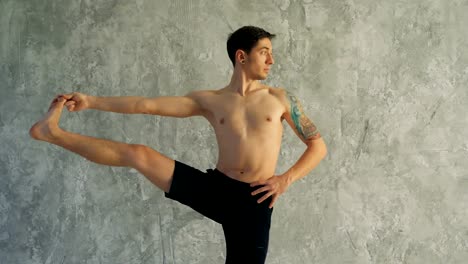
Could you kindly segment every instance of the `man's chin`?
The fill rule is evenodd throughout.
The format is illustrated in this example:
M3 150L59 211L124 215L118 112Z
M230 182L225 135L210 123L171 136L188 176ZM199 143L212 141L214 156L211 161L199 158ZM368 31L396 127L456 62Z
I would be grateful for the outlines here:
M261 76L257 76L257 80L265 80L266 79L268 75L259 75Z

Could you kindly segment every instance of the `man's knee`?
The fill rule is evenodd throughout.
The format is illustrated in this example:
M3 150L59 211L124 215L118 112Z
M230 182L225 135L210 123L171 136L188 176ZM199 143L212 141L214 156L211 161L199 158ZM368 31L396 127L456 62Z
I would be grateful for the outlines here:
M140 144L130 144L130 147L126 158L129 163L130 167L137 169L145 167L148 163L150 158L151 152L155 152L152 149L144 145Z
M147 178L158 187L166 192L169 192L175 168L175 161L169 158L149 147L144 145L138 144L130 144L129 150L127 154L127 158L129 162L129 166L135 169Z

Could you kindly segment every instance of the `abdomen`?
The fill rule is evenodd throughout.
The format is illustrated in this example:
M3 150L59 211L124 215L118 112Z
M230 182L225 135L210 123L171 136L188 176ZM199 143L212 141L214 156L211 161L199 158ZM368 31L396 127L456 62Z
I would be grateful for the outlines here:
M247 136L244 138L235 137L218 139L219 153L217 168L232 178L246 182L252 182L258 180L269 178L274 174L279 153L281 141L281 131L274 133L266 133L264 132Z

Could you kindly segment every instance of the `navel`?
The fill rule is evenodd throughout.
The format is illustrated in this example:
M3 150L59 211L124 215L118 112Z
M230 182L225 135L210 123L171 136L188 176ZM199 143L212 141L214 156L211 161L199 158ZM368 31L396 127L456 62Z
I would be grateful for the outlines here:
M271 121L272 120L271 117L268 116L267 119L267 121Z
M223 117L220 121L220 124L224 124L224 119Z

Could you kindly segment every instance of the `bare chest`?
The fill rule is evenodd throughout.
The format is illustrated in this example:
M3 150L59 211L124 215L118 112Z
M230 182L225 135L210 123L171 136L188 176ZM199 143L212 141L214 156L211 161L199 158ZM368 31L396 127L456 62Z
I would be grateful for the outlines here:
M227 95L215 95L208 103L209 115L208 119L217 132L223 133L233 133L240 136L246 136L250 133L261 132L271 129L281 127L282 116L285 110L280 101L273 96L268 94L261 94L248 98L243 98L239 96Z

